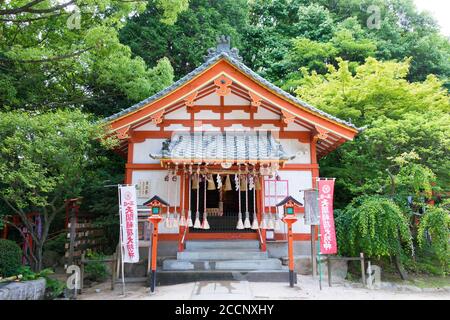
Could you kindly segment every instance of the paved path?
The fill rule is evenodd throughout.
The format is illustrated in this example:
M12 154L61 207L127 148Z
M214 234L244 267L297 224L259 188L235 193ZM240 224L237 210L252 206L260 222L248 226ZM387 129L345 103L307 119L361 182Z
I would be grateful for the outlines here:
M312 299L316 300L325 299L353 300L362 299L376 300L383 299L393 300L414 299L427 299L450 300L450 292L443 290L419 290L415 291L407 290L383 289L371 290L364 288L354 288L348 283L334 285L330 288L325 282L321 291L317 280L309 276L298 276L298 283L294 288L290 288L287 283L258 283L243 281L206 281L158 287L154 294L149 294L149 289L140 284L127 284L126 289L126 296L121 295L122 287L118 284L114 292L108 289L109 283L101 284L92 288L87 289L85 293L78 298L83 299L104 299L163 300L228 300L233 299L240 300L244 299L249 300L281 299L286 300L293 300Z

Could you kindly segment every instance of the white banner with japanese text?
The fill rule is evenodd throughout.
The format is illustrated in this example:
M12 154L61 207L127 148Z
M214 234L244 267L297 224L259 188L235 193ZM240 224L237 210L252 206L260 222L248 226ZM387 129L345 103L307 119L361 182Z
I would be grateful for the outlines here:
M138 217L136 197L136 186L119 186L120 198L121 229L123 242L122 243L124 255L123 256L123 262L128 263L135 263L139 261L138 234Z

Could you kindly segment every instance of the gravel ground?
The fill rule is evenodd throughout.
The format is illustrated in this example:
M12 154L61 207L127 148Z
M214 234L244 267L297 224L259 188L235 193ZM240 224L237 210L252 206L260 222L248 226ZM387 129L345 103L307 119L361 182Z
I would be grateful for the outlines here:
M328 287L326 282L322 282L322 290L320 290L318 280L308 276L298 276L298 284L291 288L286 283L273 283L263 282L259 283L243 281L205 281L157 287L155 294L150 294L149 289L140 283L130 283L126 285L126 294L122 296L122 286L118 284L115 290L111 292L109 283L103 283L84 290L83 294L78 296L78 299L85 300L194 300L202 299L211 300L247 299L252 300L274 299L293 300L311 299L318 300L322 299L331 300L407 300L411 299L440 300L450 300L450 287L442 288L428 288L422 289L416 286L387 283L382 283L381 289L372 289L362 288L361 284L345 282Z

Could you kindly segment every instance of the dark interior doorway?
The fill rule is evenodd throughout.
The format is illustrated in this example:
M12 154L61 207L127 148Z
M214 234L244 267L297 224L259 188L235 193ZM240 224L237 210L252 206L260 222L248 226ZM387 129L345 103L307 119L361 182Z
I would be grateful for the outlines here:
M217 189L217 176L215 173L213 177L215 185L215 190L206 190L206 207L209 208L219 208L220 199L222 199L223 207L223 215L217 215L209 213L207 217L210 228L206 230L191 227L189 232L202 233L240 232L256 232L256 230L248 229L237 230L236 227L238 221L239 203L239 192L241 197L241 209L243 220L245 219L246 205L246 191L236 191L236 184L234 179L234 175L230 175L230 179L232 190ZM198 190L200 221L203 222L204 210L204 193L205 187L208 188L208 182L204 181L201 179L199 183L199 190ZM191 209L193 222L195 222L195 216L197 209L197 189L191 189ZM251 224L253 221L253 212L254 208L253 203L253 190L249 190L247 193L248 199L248 209ZM226 176L221 176L223 182L223 186L225 186L225 180Z

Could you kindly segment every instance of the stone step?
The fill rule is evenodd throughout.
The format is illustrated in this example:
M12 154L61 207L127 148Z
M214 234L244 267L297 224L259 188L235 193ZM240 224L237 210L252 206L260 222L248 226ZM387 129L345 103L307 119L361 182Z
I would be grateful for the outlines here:
M180 260L168 259L163 261L163 270L185 270L183 271L192 270L268 270L277 270L282 269L282 265L279 259L246 260L238 260L196 261L186 261Z
M241 260L264 259L268 258L267 252L262 252L258 250L252 249L227 250L223 249L203 249L196 251L186 250L182 252L177 252L177 260L189 260L187 261L196 260Z
M196 241L186 241L186 249L190 250L207 249L259 249L259 242L256 240L216 240L218 241L210 240L200 240Z
M263 270L241 271L225 271L221 270L199 271L157 271L156 280L158 285L169 285L201 281L238 281L261 282L282 282L289 283L289 271L285 269L280 270ZM296 283L297 277L295 273L294 278ZM148 281L150 281L150 277L148 277Z

